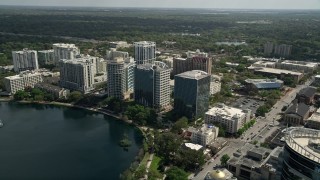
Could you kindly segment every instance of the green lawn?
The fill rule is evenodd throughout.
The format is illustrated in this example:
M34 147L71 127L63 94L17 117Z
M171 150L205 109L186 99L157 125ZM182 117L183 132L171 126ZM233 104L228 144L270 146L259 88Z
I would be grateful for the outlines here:
M156 171L157 171L158 167L159 167L159 163L161 160L161 158L155 155L154 156L152 162L150 166L150 169L152 169Z

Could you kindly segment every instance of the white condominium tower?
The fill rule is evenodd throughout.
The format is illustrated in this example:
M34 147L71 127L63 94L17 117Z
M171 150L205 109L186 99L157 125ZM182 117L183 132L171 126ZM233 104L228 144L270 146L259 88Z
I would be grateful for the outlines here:
M59 43L55 43L57 44L53 44L54 56L54 60L57 64L61 59L66 59L70 60L75 59L77 55L80 55L80 51L78 47L75 46L75 44L69 44Z
M90 58L77 58L79 59L69 60L64 60L66 59L60 60L59 66L60 64L60 86L67 89L80 91L85 94L90 92L90 91L94 89L93 85L94 81L94 76L95 72L94 65Z
M134 45L135 57L134 57L137 64L141 64L150 63L152 64L155 61L156 57L155 53L156 51L156 43L154 42L144 41L140 41L142 42L135 42Z
M125 61L122 57L118 57L111 60L109 60L107 65L108 81L107 80L108 88L108 95L111 97L115 97L122 100L130 98L130 93L133 93L134 85L134 69L135 63L129 59L125 59Z
M37 51L33 50L24 49L21 51L12 51L12 53L14 69L15 72L19 72L27 70L35 70L39 69L38 62Z

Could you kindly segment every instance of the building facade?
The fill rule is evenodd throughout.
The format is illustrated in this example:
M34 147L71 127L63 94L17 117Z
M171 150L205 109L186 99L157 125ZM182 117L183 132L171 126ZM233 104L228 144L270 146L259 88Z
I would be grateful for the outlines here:
M189 119L194 118L200 117L207 111L209 106L210 86L210 81L211 77L206 72L197 70L192 70L194 71L189 71L179 74L175 76L174 95L174 108L175 112L181 115L188 117Z
M212 125L206 124L205 123L202 127L198 128L193 128L193 127L188 129L188 131L192 133L191 136L191 142L195 144L199 144L205 147L208 145L218 137L219 128Z
M310 107L304 103L298 103L298 101L296 100L294 100L293 104L285 111L284 116L284 120L286 124L297 126L298 125L304 125L305 123L305 122L309 116L310 112Z
M95 71L94 66L91 60L87 58L77 58L79 59L71 60L60 60L60 86L67 89L79 91L85 94L88 93L94 89L94 77Z
M319 109L311 115L306 121L306 125L305 126L309 128L320 130L320 109Z
M135 56L134 58L136 62L136 64L142 64L149 63L153 64L153 63L156 59L156 43L154 42L146 41L142 41L140 42L134 42L134 50Z
M226 132L233 134L237 132L244 124L244 123L249 122L251 114L251 111L245 110L243 110L227 106L223 104L218 104L217 106L212 108L208 111L205 114L205 123L208 124L215 124L217 123L225 126L226 128Z
M79 48L74 45L76 44L69 44L59 43L55 43L57 44L53 44L54 56L54 61L57 65L61 59L67 59L71 60L76 59L79 54L80 56L80 52Z
M286 57L291 55L292 45L281 44L279 45L275 45L274 50L274 54L279 56L282 57Z
M37 51L34 50L24 49L21 51L12 51L12 56L13 60L14 70L15 72L19 72L29 70L35 70L39 69Z
M48 83L42 82L40 83L36 83L34 87L42 90L52 95L53 95L54 98L59 99L67 99L68 95L70 94L70 90L58 87L59 86L55 86Z
M283 155L282 175L281 178L283 180L302 179L307 180L320 180L320 131L306 128L291 128L287 130L285 138L285 143Z
M125 65L123 58L118 57L120 58L116 58L113 60L108 61L107 68L108 68L107 73L108 71L108 78L107 85L108 93L109 97L113 97L117 98L121 100L125 99L126 87Z
M170 104L170 87L169 83L170 79L170 69L162 62L157 62L156 60L154 64L141 64L137 65L135 69L134 84L134 93L135 101L146 106L157 108L162 108Z
M273 52L274 44L272 42L268 42L264 44L264 54L267 55L271 55Z
M54 50L44 50L42 51L38 51L38 59L39 65L55 64L54 63Z
M318 63L313 62L299 61L294 61L287 60L280 62L276 63L276 68L289 70L294 71L298 71L304 73L313 73L318 67Z
M24 90L27 87L31 87L32 89L35 85L36 84L43 81L43 79L41 73L30 71L23 71L25 72L20 72L20 74L18 75L10 76L5 78L4 80L5 88L8 93L13 95L14 94L18 91L20 90Z
M209 73L207 74L211 74L212 64L212 59L208 57L208 54L197 50L196 52L190 51L186 52L187 58L174 58L173 61L173 75L175 75L188 71L195 70L199 70Z
M221 77L216 75L211 75L210 90L210 95L213 95L219 93L221 90Z

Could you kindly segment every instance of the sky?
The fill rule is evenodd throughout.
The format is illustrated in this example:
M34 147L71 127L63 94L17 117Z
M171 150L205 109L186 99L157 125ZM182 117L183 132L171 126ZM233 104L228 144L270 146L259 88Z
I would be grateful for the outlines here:
M147 7L170 8L217 8L240 9L320 9L320 0L0 0L0 5L12 5L45 6L72 6L95 7Z

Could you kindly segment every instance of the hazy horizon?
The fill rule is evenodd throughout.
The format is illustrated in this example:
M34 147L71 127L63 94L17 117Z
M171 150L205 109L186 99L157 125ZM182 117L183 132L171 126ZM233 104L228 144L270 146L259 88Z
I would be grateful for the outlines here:
M47 0L43 1L39 0L1 0L0 5L19 6L52 6L57 7L61 6L76 7L91 7L122 8L120 7L127 8L197 8L220 9L271 9L298 10L302 9L311 10L320 10L320 0L275 0L264 1L254 0L164 0L160 1L154 0L120 0L116 1L112 0Z

